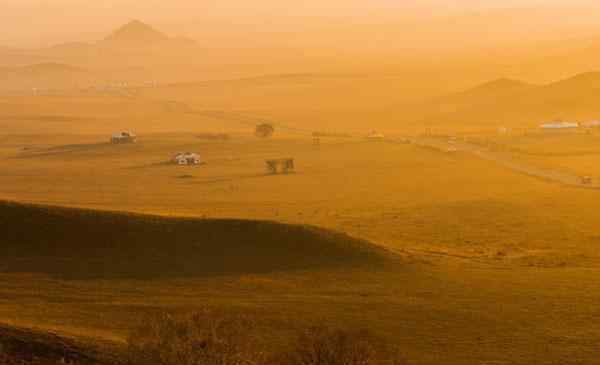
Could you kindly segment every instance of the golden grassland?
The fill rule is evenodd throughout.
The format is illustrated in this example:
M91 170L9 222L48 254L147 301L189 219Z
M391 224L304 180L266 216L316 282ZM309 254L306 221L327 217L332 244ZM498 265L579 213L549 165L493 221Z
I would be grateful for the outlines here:
M0 100L0 199L99 210L153 214L174 219L253 219L331 229L379 244L397 256L392 265L302 267L291 264L295 257L276 258L269 249L247 255L249 262L279 269L266 272L252 271L155 277L92 276L72 278L41 270L46 265L59 265L65 257L36 257L38 264L15 270L15 263L0 263L0 321L16 326L34 327L66 334L121 342L144 316L162 311L189 312L208 306L249 313L266 321L265 339L277 345L291 328L324 322L368 327L399 345L412 364L533 364L596 364L600 331L598 324L599 282L598 192L531 177L465 151L453 153L396 141L429 130L459 137L526 165L599 179L597 131L545 133L534 130L536 121L526 125L503 125L501 117L486 121L490 99L524 85L507 82L496 83L474 96L459 95L445 103L467 107L479 99L475 111L445 114L432 107L433 122L422 124L412 108L404 115L402 90L397 79L382 80L298 75L130 90L124 95L88 94L43 96L3 96ZM296 159L295 174L267 175L264 160L285 157ZM206 164L195 167L168 165L175 152L198 152ZM109 145L110 134L128 128L139 133L139 143L132 145ZM273 139L258 139L251 134L256 123L275 122L276 131ZM80 247L96 248L103 236L95 230L94 240L82 233ZM372 128L386 132L388 141L369 141L362 137ZM351 137L322 137L315 147L310 132L350 133ZM206 133L229 133L229 140L205 140ZM79 224L62 221L57 227L74 226ZM145 245L148 236L135 243L136 248ZM175 242L159 235L166 246ZM105 265L100 258L88 266ZM33 222L31 231L44 233ZM509 127L506 133L498 133L499 126Z
M595 210L595 192L569 188L520 175L465 153L447 154L410 145L345 138L323 139L320 147L314 147L311 137L281 136L271 140L258 140L251 136L235 135L228 141L206 141L189 134L153 134L142 136L138 145L113 146L105 142L106 136L5 137L2 149L5 172L1 177L4 198L41 203L181 216L263 219L320 226L350 233L397 250L430 250L459 255L482 257L520 257L552 255L555 249L576 248L569 254L585 254L594 259L595 215L581 213ZM264 159L294 156L298 167L296 174L274 176L266 175ZM207 164L199 167L174 166L166 163L178 151L199 152Z
M124 43L67 44L23 53L3 49L0 94L0 341L7 326L35 329L122 347L133 329L152 315L163 312L188 313L207 308L251 315L259 321L264 343L283 348L293 330L320 323L370 329L398 346L411 364L600 364L600 274L599 191L524 172L528 168L569 177L588 176L599 183L600 133L596 130L540 132L537 126L556 117L580 122L600 118L599 73L581 71L595 69L599 47L593 39L549 42L554 33L567 12L553 9L550 19L534 7L441 19L442 23L328 24L305 30L291 41L288 32L256 36L237 25L247 43L243 50L178 40L148 44L146 37ZM265 159L295 157L296 172L288 175L267 175ZM205 164L193 167L168 164L175 152L198 152ZM139 142L133 145L109 145L110 134L124 130L138 132ZM274 123L275 138L259 139L251 134L258 123ZM507 28L507 21L530 28L532 13L542 27L528 35ZM386 141L369 141L363 137L373 129L386 134ZM504 74L524 80L498 79L468 90L475 84ZM317 147L311 135L314 130L338 137L321 137ZM211 133L229 134L226 140L199 138ZM291 29L308 20L301 16L282 28ZM486 38L473 37L477 29L488 29ZM596 22L587 7L584 24ZM498 159L477 156L477 147ZM470 145L453 153L449 149L462 143ZM4 200L45 205L29 206L8 203ZM213 25L203 23L202 37ZM282 29L279 19L270 29ZM386 34L396 42L381 42Z
M145 315L164 310L183 312L209 306L253 313L272 322L272 330L264 333L275 342L281 329L317 322L351 323L368 327L398 343L409 360L416 364L528 363L594 363L600 329L594 323L598 299L597 208L596 191L570 188L525 176L465 153L449 154L408 144L373 142L358 138L323 138L318 148L308 136L281 133L271 140L258 140L248 134L233 133L229 141L207 141L195 137L193 133L141 134L139 144L116 146L106 144L107 135L17 135L2 137L2 198L47 204L187 217L264 219L297 224L311 224L340 231L381 244L401 257L393 267L300 269L209 277L167 278L151 280L111 279L66 280L41 274L7 273L0 275L0 319L11 324L57 330L63 333L121 340ZM296 157L296 174L273 176L265 174L265 158ZM207 165L184 167L163 164L177 151L199 151ZM557 147L530 137L535 148L546 150Z
M595 128L572 131L557 131L518 133L516 135L498 136L483 139L496 149L510 153L516 158L537 166L582 176L599 177L600 173L596 162L599 154L598 143L600 139L599 131Z
M598 287L595 270L568 269L556 270L541 270L533 268L500 268L487 265L450 263L437 261L429 264L407 263L386 271L369 270L317 271L203 279L140 281L59 281L37 276L2 276L2 297L9 299L1 305L1 316L15 325L34 326L67 334L123 341L129 330L149 314L161 311L184 312L196 310L209 306L236 312L250 313L270 324L263 335L276 346L290 329L322 322L368 327L400 346L406 357L416 364L434 364L438 363L465 364L484 361L503 361L511 363L594 363L599 329L594 324Z

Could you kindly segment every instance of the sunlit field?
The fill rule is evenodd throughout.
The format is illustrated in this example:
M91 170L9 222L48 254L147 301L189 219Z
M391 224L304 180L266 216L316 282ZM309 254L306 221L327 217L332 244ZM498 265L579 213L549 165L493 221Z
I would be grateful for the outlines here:
M579 265L595 257L594 217L581 216L582 211L595 209L594 191L565 187L516 173L466 153L446 153L413 145L355 138L321 138L320 146L315 146L312 137L282 136L269 140L260 140L250 135L233 135L226 141L203 140L192 133L173 135L153 134L141 137L137 144L117 146L107 144L105 136L57 136L52 139L55 145L36 143L36 137L7 138L2 147L6 171L1 177L4 198L38 203L179 216L252 218L323 226L368 239L395 250L426 251L486 258L501 261L515 259L524 260L550 256L559 263ZM269 175L266 169L265 159L293 157L297 165L295 173L286 175ZM198 166L179 166L170 163L171 156L180 151L198 152L206 164ZM585 258L574 258L585 252ZM567 250L559 255L554 250Z
M247 133L232 134L227 141L202 140L192 133L140 135L137 145L108 145L106 135L37 136L6 137L2 144L4 172L0 178L5 199L115 211L130 211L180 217L261 219L331 228L384 246L400 257L394 265L364 269L305 271L148 282L114 281L62 281L36 276L4 275L3 294L6 298L21 298L17 303L10 299L1 306L3 317L17 324L56 328L67 333L123 338L142 314L162 309L189 310L207 305L256 310L278 322L297 316L310 320L353 321L370 324L400 343L414 363L434 363L443 359L465 364L489 355L490 360L509 359L518 363L585 354L594 332L586 318L592 316L598 260L595 216L581 213L597 210L596 191L572 188L520 174L463 152L449 153L410 144L352 138L322 138L318 147L310 136L283 134L264 141ZM285 175L267 175L265 159L295 157L296 172ZM198 166L180 166L167 163L178 150L198 152L206 164ZM559 341L553 352L542 351L547 341ZM504 348L519 349L519 361ZM572 334L584 325L587 331L577 336ZM549 313L539 310L539 305L552 307ZM535 327L536 341L531 341L531 327ZM309 288L315 279L323 285ZM28 299L33 289L39 294ZM565 322L561 314L572 318Z
M600 119L598 22L591 8L580 5L458 4L454 10L435 0L417 4L336 4L341 7L296 9L266 0L242 9L225 0L220 11L207 4L205 18L183 21L178 11L146 6L160 21L157 27L131 19L118 28L123 14L113 14L84 26L57 26L34 42L71 34L70 42L42 46L0 47L0 364L15 365L381 365L386 361L302 362L288 354L314 350L322 332L338 354L352 356L393 349L401 365L600 364L600 261L598 221L600 206L600 128L592 121ZM229 338L207 324L232 316L251 320L233 323L235 333L256 358L217 346L216 356L235 353L232 362L195 361L188 359ZM141 361L145 352L159 358L164 350L177 361ZM25 0L9 9L14 13L33 4ZM13 42L33 37L22 28Z

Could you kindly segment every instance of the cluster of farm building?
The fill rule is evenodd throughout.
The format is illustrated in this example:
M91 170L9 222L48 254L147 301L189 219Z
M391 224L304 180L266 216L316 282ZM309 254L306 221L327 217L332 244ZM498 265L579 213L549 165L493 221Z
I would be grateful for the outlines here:
M293 158L278 158L265 160L268 174L285 174L292 173L295 168ZM168 162L175 165L183 165L192 166L205 164L200 154L193 152L178 152L170 158ZM129 144L133 144L137 143L138 139L137 135L131 131L122 131L112 135L109 142L114 145ZM262 138L268 138L274 133L274 129L272 125L268 124L261 124L256 127L255 136ZM207 140L229 140L229 135L222 133L203 133L197 137Z
M198 165L203 164L199 154L190 152L179 152L171 158L170 162L179 165ZM137 136L134 132L128 131L123 131L114 134L111 136L110 141L111 144L132 144L137 143Z

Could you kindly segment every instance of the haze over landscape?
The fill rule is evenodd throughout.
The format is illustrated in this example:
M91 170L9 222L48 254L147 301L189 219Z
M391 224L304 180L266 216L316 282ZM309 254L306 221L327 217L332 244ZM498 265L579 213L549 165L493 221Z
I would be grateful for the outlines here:
M0 365L192 365L599 364L600 263L598 222L600 179L600 5L597 1L353 0L259 1L0 0L0 335Z

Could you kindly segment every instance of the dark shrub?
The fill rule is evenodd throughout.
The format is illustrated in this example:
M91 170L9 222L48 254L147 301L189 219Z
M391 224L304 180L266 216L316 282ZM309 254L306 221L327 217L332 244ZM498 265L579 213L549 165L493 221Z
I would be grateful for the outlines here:
M382 341L365 330L341 330L321 326L311 328L301 333L293 347L289 352L285 354L279 363L287 365L382 365L386 364L393 365L406 364L401 359L398 354Z
M129 341L129 364L134 365L362 365L404 365L405 363L391 347L379 338L364 330L348 330L334 329L323 326L312 327L301 331L293 338L283 350L278 346L271 347L268 351L263 351L256 338L258 332L265 332L265 328L259 329L256 321L251 321L242 316L227 315L222 313L207 310L190 316L180 317L164 314L156 316L146 321L131 334Z
M183 318L178 318L165 314L157 316L147 321L133 332L129 339L129 362L133 365L242 365L259 364L261 355L248 334L251 332L252 323L243 317L219 314L211 311L205 311Z

